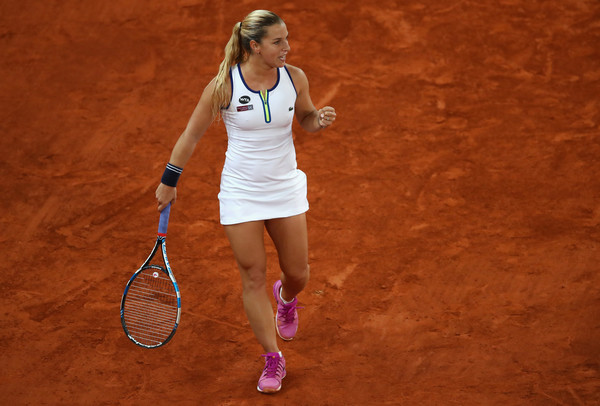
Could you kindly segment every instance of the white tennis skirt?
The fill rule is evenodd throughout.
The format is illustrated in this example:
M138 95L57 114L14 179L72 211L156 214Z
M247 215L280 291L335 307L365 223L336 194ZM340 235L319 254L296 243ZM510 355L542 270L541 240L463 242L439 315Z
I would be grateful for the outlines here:
M262 182L248 182L229 175L224 172L221 177L221 187L218 195L220 206L220 221L222 225L230 225L253 221L290 217L306 212L309 208L307 197L307 179L305 173L296 168L294 177L283 180L274 180Z

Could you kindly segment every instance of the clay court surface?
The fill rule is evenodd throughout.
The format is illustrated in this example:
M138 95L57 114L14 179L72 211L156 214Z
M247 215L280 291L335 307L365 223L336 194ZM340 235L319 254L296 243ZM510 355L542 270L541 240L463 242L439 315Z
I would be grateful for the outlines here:
M0 127L2 211L2 253L0 331L0 403L8 405L383 405L600 405L600 3L593 0L530 0L286 1L30 1L4 0L0 5ZM185 169L171 215L168 242L169 257L182 291L183 311L180 328L168 346L150 351L136 346L123 335L119 315L121 293L129 276L140 266L154 244L158 219L153 195L174 143L184 127L206 83L214 76L233 25L257 7L275 11L287 21L292 51L287 61L307 72L315 105L334 105L339 113L335 126L325 132L310 135L294 125L298 165L309 176L309 236L312 279L301 296L300 331L295 341L280 344L289 364L283 390L275 396L260 395L255 389L264 361L242 309L239 275L218 217L218 187L227 141L223 123L212 125ZM279 277L275 252L269 244L269 286Z

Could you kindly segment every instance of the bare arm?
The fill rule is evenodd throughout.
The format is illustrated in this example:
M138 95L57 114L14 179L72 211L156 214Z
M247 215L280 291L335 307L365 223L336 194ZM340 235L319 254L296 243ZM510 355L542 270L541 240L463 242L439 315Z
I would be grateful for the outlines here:
M314 106L309 93L309 85L308 80L304 72L300 69L291 65L287 65L289 71L292 77L297 91L297 96L295 108L296 112L296 118L303 129L309 132L314 132L323 129L332 125L336 118L336 112L334 108L330 106L326 106L318 110Z
M213 116L211 110L211 99L214 88L214 78L204 90L201 97L192 114L185 129L178 139L172 151L169 162L174 165L183 168L190 159L197 144L213 121ZM158 210L161 211L171 202L175 202L177 193L176 188L160 183L156 190L155 194L158 204Z

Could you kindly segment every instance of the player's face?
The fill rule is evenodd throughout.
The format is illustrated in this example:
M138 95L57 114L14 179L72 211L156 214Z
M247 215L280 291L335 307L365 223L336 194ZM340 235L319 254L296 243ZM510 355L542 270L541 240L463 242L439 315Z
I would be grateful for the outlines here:
M268 65L274 67L283 67L286 61L286 58L290 48L288 41L288 32L285 24L275 24L267 28L267 32L260 44L260 54Z

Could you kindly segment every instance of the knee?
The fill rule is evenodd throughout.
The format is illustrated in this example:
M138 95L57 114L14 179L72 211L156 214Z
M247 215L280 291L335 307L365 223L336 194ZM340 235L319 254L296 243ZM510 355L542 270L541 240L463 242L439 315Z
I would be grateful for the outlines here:
M242 282L243 291L264 290L266 286L266 266L254 265L256 266L244 267L239 266Z
M286 278L291 279L295 282L302 285L307 285L310 275L310 264L304 264L304 266L299 266L294 270L285 274Z

